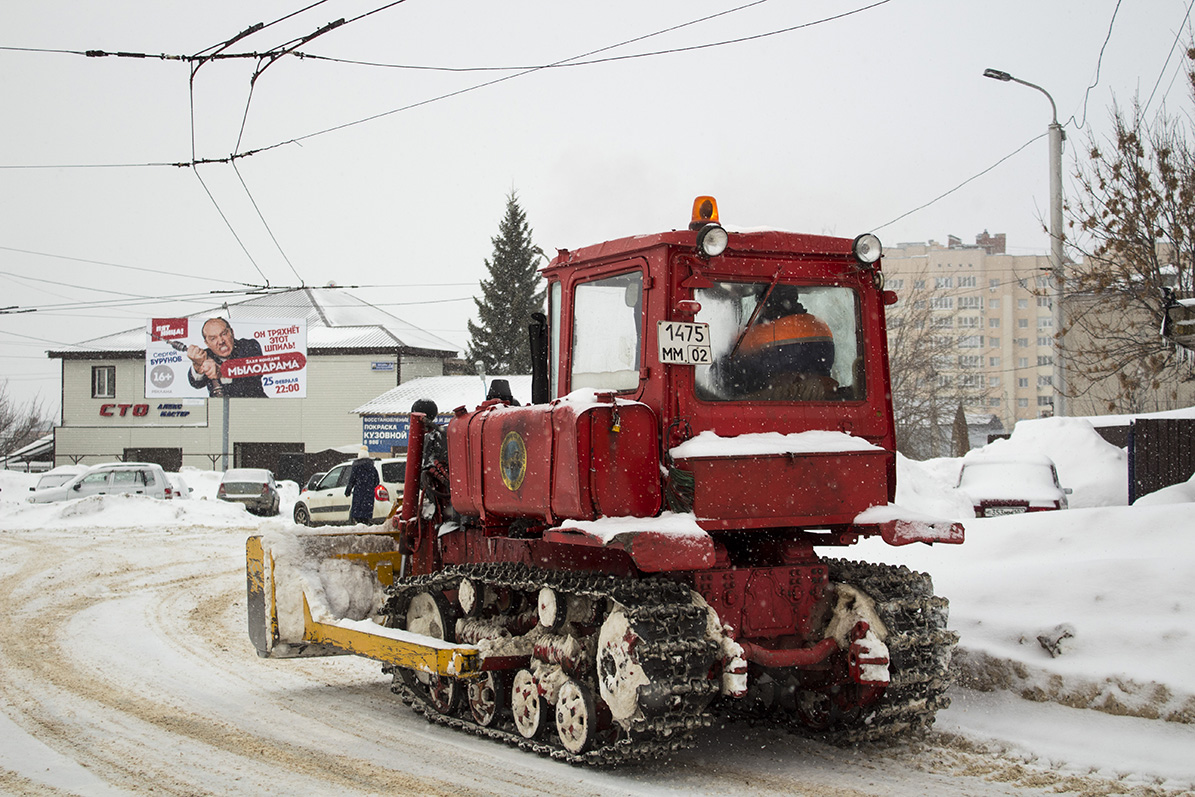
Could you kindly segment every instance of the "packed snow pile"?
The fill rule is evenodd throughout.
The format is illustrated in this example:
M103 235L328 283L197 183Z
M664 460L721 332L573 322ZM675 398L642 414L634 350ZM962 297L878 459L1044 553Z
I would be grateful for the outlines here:
M272 594L276 603L279 637L283 642L302 643L305 625L304 600L314 621L329 623L340 621L381 620L379 613L385 601L385 594L373 571L362 564L331 557L332 554L359 554L392 551L394 541L389 535L327 534L299 531L293 528L263 534L262 547L266 561L273 561L273 569L266 567L268 579L271 573L273 581L265 585L266 594Z
M272 519L251 515L243 505L215 499L222 473L185 468L180 473L191 492L187 498L165 500L131 494L97 495L46 504L29 504L26 500L40 475L11 471L0 471L0 521L5 529L122 529L148 527L187 528L216 526L239 531L261 530L289 525L291 509L298 495L298 486L292 481L279 481L280 514Z
M1127 453L1103 439L1089 420L1082 418L1044 418L1018 422L1010 438L993 442L983 449L989 452L1039 454L1049 457L1055 463L1062 486L1071 488L1070 504L1072 508L1126 505L1128 495L1127 468Z
M1134 506L1148 506L1168 504L1195 503L1195 475L1190 480L1164 488L1143 496L1134 501Z

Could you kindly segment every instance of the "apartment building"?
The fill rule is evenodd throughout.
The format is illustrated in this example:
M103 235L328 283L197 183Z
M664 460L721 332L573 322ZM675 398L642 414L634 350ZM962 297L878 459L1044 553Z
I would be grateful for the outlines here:
M883 262L887 288L896 292L901 300L888 311L895 324L912 309L928 309L930 331L942 344L934 364L938 379L944 384L954 384L969 398L964 407L968 414L996 416L1008 430L1019 420L1053 415L1054 318L1048 255L1008 255L1005 234L990 235L985 231L970 245L951 235L946 243L902 243L885 248Z

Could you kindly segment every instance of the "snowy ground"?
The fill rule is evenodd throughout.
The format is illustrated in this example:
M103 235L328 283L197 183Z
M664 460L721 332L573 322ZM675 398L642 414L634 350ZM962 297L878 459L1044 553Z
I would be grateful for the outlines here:
M1074 492L1070 511L976 520L953 487L959 460L901 461L899 503L913 510L966 519L967 541L963 546L891 546L868 540L842 555L909 565L933 574L937 592L951 599L952 626L960 632L960 684L928 739L892 747L842 750L756 726L713 728L698 747L663 765L603 772L581 770L430 725L401 705L374 662L348 658L277 661L257 659L245 631L244 537L286 525L298 488L284 482L282 516L264 520L214 498L217 475L187 469L183 475L195 490L190 502L100 496L54 505L24 504L31 477L0 471L0 614L6 621L0 656L0 794L431 794L793 794L834 795L1195 794L1195 518L1195 484L1182 485L1124 507L1124 453L1101 441L1083 420L1022 423L1005 447L1049 454Z

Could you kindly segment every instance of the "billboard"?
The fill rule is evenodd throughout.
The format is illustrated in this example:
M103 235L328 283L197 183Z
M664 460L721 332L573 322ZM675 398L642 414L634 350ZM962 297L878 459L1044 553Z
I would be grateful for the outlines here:
M150 318L146 326L145 398L306 398L307 333L306 319L228 319L220 315L204 319L180 318Z
M409 415L362 415L363 443L371 453L390 454L395 447L404 448L408 445ZM443 427L453 418L453 414L441 414L436 417L436 423Z

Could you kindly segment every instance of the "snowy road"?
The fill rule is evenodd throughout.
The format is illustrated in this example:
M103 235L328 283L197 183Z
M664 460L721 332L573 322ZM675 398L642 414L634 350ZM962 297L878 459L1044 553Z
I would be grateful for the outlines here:
M378 794L804 794L808 795L1023 794L1176 794L1195 781L1195 765L1183 773L1166 751L1187 739L1195 750L1192 727L1029 703L1006 694L958 693L955 707L939 716L938 732L924 742L883 749L837 749L768 729L735 725L711 731L697 748L663 765L600 772L578 769L428 724L400 703L374 662L348 658L282 661L258 660L246 635L242 545L250 529L188 525L171 532L169 525L134 528L0 530L0 615L6 619L0 661L0 791L9 794ZM1091 739L1093 722L1112 748L1131 738L1141 747L1139 765L1123 772L1108 771L1097 745L1067 743L1068 723L1074 723L1074 738ZM1152 732L1165 737L1151 745Z

